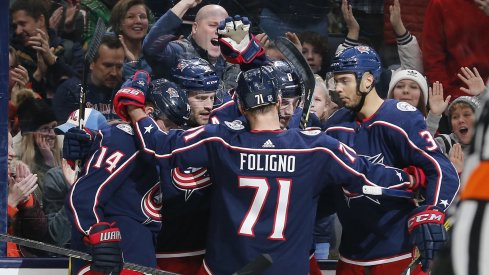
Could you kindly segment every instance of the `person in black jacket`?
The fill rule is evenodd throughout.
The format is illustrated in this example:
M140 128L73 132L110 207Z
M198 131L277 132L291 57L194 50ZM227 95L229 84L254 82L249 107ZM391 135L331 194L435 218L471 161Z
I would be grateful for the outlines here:
M122 68L124 61L124 51L121 43L115 35L107 35L102 38L101 43L90 66L90 74L88 78L88 88L86 92L86 107L95 109L102 113L109 121L117 118L112 106L112 100L113 92L118 90L122 81ZM75 76L63 82L57 89L53 102L53 108L56 115L56 119L59 123L63 123L67 120L70 113L79 108L80 86L81 80Z

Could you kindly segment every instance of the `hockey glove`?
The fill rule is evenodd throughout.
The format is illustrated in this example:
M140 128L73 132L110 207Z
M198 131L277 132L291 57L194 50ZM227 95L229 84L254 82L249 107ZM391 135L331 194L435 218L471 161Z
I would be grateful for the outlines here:
M115 223L110 224L105 222L100 222L91 226L89 236L85 237L85 241L91 246L92 262L90 269L95 272L99 272L105 274L119 274L123 267L123 262L122 251L120 247L121 235L119 229L115 227Z
M249 64L256 58L264 55L265 51L256 38L249 31L251 24L247 17L242 17L235 14L234 18L228 17L223 21L220 22L218 29L219 41L221 52L227 61L234 64Z
M415 190L419 188L425 188L426 186L426 177L424 172L422 169L415 166L408 166L408 167L401 169L410 175L412 180L412 185L410 189Z
M145 95L148 91L150 82L150 76L146 71L140 70L134 74L132 78L127 80L116 94L114 98L114 109L118 116L125 121L129 121L130 119L127 114L126 107L130 105L143 108L145 104Z
M444 227L445 213L435 206L427 205L423 206L420 206L413 211L408 221L408 231L410 234L410 238L411 244L415 245L418 249L420 254L420 261L422 266L422 270L426 272L430 269L430 265L437 251L441 249L447 240L447 234Z
M78 160L83 160L89 153L92 143L93 138L93 134L89 129L83 130L76 127L73 127L67 131L64 135L63 146L63 158L67 160L72 162Z

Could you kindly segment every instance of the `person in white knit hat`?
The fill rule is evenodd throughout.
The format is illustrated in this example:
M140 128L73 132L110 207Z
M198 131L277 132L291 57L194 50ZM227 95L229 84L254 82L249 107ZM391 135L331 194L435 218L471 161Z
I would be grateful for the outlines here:
M425 117L429 132L433 135L436 133L442 114L449 102L450 96L443 100L443 88L441 83L437 82L433 83L433 88L429 88L426 78L420 73L418 71L409 69L410 70L401 70L394 73L389 84L387 98L392 98L404 102L406 102L417 108ZM427 111L428 101L430 97L430 112Z
M389 88L387 97L397 99L397 100L409 103L413 106L416 107L426 116L426 109L428 98L428 85L426 80L422 74L415 70L409 70L402 70L397 72L393 74L391 80L389 84Z

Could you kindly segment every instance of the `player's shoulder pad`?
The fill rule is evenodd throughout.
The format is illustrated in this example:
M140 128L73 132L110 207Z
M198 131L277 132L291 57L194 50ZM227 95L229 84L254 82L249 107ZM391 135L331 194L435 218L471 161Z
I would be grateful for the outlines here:
M383 108L384 110L382 113L382 119L387 120L391 122L396 122L403 121L403 119L408 119L406 120L414 121L418 119L425 120L422 114L417 108L406 102L401 102L394 99L385 100Z
M224 123L223 123L226 128L231 130L234 131L240 131L245 129L246 128L242 121L240 120L236 120L232 121L224 121Z
M344 107L343 107L334 112L322 126L323 129L327 129L328 127L340 125L343 123L348 122L355 121L356 117L356 114L352 111Z
M406 102L397 102L396 107L399 110L403 112L413 112L417 111L417 108Z
M314 136L318 135L323 132L319 129L308 129L304 130L301 130L300 133L307 136Z
M116 124L115 127L116 129L121 131L129 135L134 135L134 133L133 129L130 124L122 123L118 124Z

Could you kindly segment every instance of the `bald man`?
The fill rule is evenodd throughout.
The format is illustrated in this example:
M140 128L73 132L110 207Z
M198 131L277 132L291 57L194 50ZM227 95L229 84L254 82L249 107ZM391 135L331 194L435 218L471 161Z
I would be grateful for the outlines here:
M174 68L180 58L199 57L209 61L215 68L217 74L224 83L225 88L230 88L236 86L235 80L240 68L236 65L227 63L221 54L217 41L217 29L219 22L225 19L228 15L227 11L222 7L218 5L206 5L199 9L192 25L192 31L187 37L179 40L174 40L177 30L183 22L182 18L188 10L195 7L203 1L201 0L182 0L160 18L151 29L145 39L143 46L144 55L157 77L163 77L171 79L171 68ZM211 42L215 40L215 45Z

